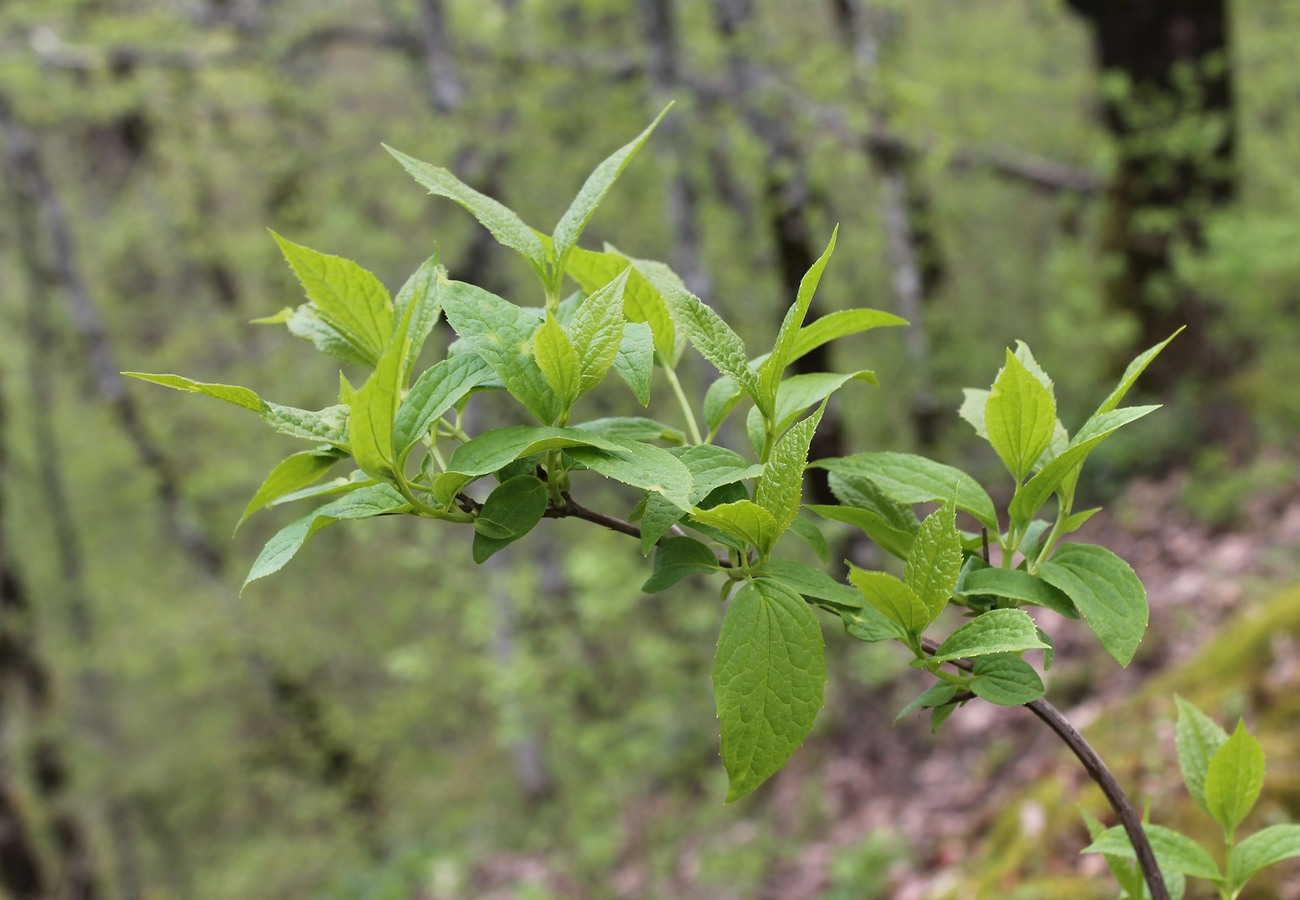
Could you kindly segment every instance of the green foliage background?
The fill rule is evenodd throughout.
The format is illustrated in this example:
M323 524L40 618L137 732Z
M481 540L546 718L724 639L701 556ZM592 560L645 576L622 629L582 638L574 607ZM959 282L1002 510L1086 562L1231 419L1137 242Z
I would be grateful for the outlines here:
M93 386L80 333L56 287L33 295L18 229L28 227L7 200L0 212L0 366L10 407L7 536L38 605L40 648L57 674L58 716L0 729L0 751L11 756L48 732L72 750L73 792L114 891L152 897L471 896L491 885L513 896L750 896L828 824L815 773L859 699L877 688L879 661L827 629L832 675L828 708L801 757L797 797L756 796L726 808L708 675L723 609L692 589L639 595L645 567L632 543L572 521L555 523L482 569L470 566L469 534L405 519L319 534L299 565L235 598L240 573L284 517L255 517L230 541L229 529L285 445L242 414L136 387L146 423L180 478L183 515L227 554L218 575L197 568L157 515L156 481ZM0 92L32 135L74 232L75 258L121 368L182 372L209 381L277 387L277 401L315 409L333 402L331 363L276 330L244 323L300 301L300 291L265 231L362 262L394 290L437 247L455 277L476 245L478 227L454 205L422 197L379 141L482 179L529 222L554 221L594 163L662 106L635 68L646 60L644 25L627 3L448 2L449 37L465 100L453 111L431 107L424 65L410 49L420 24L413 2L194 3L13 0L0 8ZM1104 382L1127 323L1101 316L1097 199L1034 190L955 159L1006 147L1104 174L1115 152L1092 115L1099 89L1084 27L1057 2L891 3L896 28L871 91L890 105L890 127L920 147L947 276L926 314L933 391L953 411L963 385L984 384L1014 339L1027 339L1058 380L1063 415L1079 421ZM1179 262L1223 310L1219 339L1248 349L1223 387L1249 432L1229 447L1294 446L1300 408L1294 385L1300 230L1300 107L1294 97L1295 6L1242 2L1233 6L1241 127L1241 200L1208 222L1209 249ZM817 235L840 223L839 249L818 294L831 307L894 305L878 183L870 159L818 118L827 107L861 130L868 118L827 12L762 5L745 51L771 78L755 102L790 119L806 164ZM726 54L707 4L680 4L681 55L689 76L676 98L687 172L701 188L699 248L718 304L753 347L770 340L786 304L764 215L764 178L774 164L733 103L707 99L725 78ZM907 449L909 393L920 383L898 334L845 341L840 369L875 368L885 388L852 387L840 401L854 449ZM586 237L650 259L673 255L664 195L673 159L652 144L600 210ZM265 660L311 687L330 738L349 746L375 800L360 811L269 684ZM59 557L39 460L56 453L83 555L89 627L77 624L73 584ZM832 868L864 893L886 868L876 837ZM500 293L533 289L520 261L498 253L485 264ZM518 754L540 747L546 789L530 800ZM32 343L29 302L46 305L52 328L45 344ZM943 453L969 458L974 443L961 426L944 432ZM1175 449L1197 401L1188 396L1164 440ZM1141 463L1142 446L1111 454L1115 472ZM126 844L137 870L113 869Z

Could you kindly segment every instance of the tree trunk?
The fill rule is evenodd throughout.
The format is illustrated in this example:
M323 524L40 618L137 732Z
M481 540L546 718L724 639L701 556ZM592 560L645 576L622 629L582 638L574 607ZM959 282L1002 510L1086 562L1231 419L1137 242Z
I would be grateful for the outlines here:
M1150 376L1152 386L1160 390L1194 372L1205 378L1228 368L1228 353L1211 341L1213 311L1192 285L1179 281L1171 263L1176 246L1203 247L1202 217L1234 196L1236 186L1234 106L1227 0L1069 0L1071 7L1091 25L1097 64L1113 86L1103 96L1103 119L1118 145L1119 157L1108 190L1108 208L1101 240L1107 268L1106 290L1109 306L1134 316L1138 330L1128 356L1163 339L1183 323L1189 331L1172 344ZM1189 122L1202 126L1193 130L1209 139L1188 140Z

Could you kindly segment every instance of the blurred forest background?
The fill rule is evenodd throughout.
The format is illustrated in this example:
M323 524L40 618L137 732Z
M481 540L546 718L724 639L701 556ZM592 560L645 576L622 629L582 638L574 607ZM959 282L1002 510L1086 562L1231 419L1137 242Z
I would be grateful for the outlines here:
M665 260L758 345L772 335L796 284L839 222L841 243L817 298L821 312L860 304L894 311L915 324L844 342L840 367L875 367L883 386L846 391L828 439L850 450L919 449L976 468L989 463L955 413L963 386L988 386L1012 341L1026 339L1056 381L1067 426L1076 426L1130 355L1188 324L1145 381L1168 407L1108 446L1084 494L1111 507L1091 534L1132 560L1152 591L1153 629L1133 670L1119 673L1087 639L1064 639L1048 695L1075 713L1160 821L1181 816L1170 730L1175 688L1222 720L1244 714L1261 731L1271 764L1261 822L1300 815L1297 717L1300 519L1295 456L1300 428L1300 3L1211 0L821 0L795 4L743 0L5 0L0 18L0 896L90 898L1113 897L1079 851L1086 839L1074 806L1103 807L1024 713L967 707L935 738L922 718L889 724L914 687L891 656L829 629L829 701L808 744L767 788L727 807L708 675L722 611L712 584L641 596L646 567L633 542L577 522L557 522L476 569L466 531L403 519L330 529L281 575L235 595L262 542L293 514L274 510L229 533L265 471L292 449L246 414L122 380L126 368L250 386L277 401L315 409L333 402L338 373L306 344L250 320L300 302L300 291L265 230L359 261L395 289L437 245L453 275L533 305L531 275L453 204L429 199L379 146L381 141L450 169L543 228L555 221L594 164L640 130L669 99L677 105L594 219L586 242ZM1257 896L1299 896L1294 866ZM687 390L708 384L700 363Z

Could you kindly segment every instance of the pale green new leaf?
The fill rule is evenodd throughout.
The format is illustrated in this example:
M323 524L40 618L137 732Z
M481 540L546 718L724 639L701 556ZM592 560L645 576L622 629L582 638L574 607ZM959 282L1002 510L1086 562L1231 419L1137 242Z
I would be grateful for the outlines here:
M685 435L679 430L659 421L644 417L624 417L620 416L596 419L574 424L573 427L614 438L620 438L640 442L662 441L678 447L686 443Z
M467 186L447 170L418 160L385 145L385 149L399 161L412 177L432 194L452 200L474 215L488 230L499 243L520 253L543 281L547 281L548 267L545 249L536 234L512 211L497 201Z
M1006 354L1006 363L995 381L985 407L985 426L990 442L1016 481L1020 482L1051 443L1056 421L1055 400L1051 390L1043 385L1009 349Z
M325 321L363 349L371 360L377 360L388 343L394 324L393 305L386 288L374 275L350 260L318 252L287 240L275 233L271 232L316 310Z
M1118 385L1099 407L1094 415L1098 415L1116 409L1138 378L1166 346L1183 330L1185 326L1179 328L1168 338L1143 352L1128 365Z
M533 335L532 343L534 358L545 380L559 399L560 407L566 411L577 398L581 390L582 368L580 358L569 337L554 316L548 313L543 323Z
M574 246L569 253L565 271L589 294L593 294L612 282L624 272L628 272L623 298L625 316L631 323L645 323L652 331L654 349L667 360L675 361L676 334L670 314L660 293L634 268L629 272L630 258L615 252L595 252Z
M1232 850L1229 877L1232 885L1239 886L1244 884L1256 873L1279 862L1300 856L1300 824L1278 824L1266 828L1241 840Z
M548 424L556 421L561 403L532 356L532 337L542 322L536 316L487 291L470 284L452 281L445 283L441 291L444 314L455 331L481 357L489 364L511 394L542 422Z
M825 268L834 250L838 231L837 225L825 250L802 278L794 304L788 309L778 332L774 349L758 369L761 385L769 407L775 402L778 388L787 365L791 362L800 332Z
M622 446L614 441L580 429L542 426L510 426L483 432L456 448L447 464L447 471L438 476L433 485L433 493L440 502L449 503L461 488L480 477L498 471L517 459L550 450L580 447L593 447L614 453L622 452Z
M1219 868L1207 851L1190 838L1168 828L1152 824L1144 824L1143 829L1147 836L1161 869L1167 872L1177 872L1199 878L1216 879L1222 877ZM1136 853L1123 827L1117 825L1107 830L1094 840L1082 853L1099 853L1131 860L1136 858Z
M849 580L862 594L868 603L885 617L899 626L908 635L919 637L934 619L929 608L908 585L888 573L863 570L850 564Z
M1107 651L1124 667L1130 663L1147 626L1149 611L1145 588L1127 563L1109 550L1095 545L1066 543L1058 548L1050 561L1037 566L1037 575L1069 596Z
M1048 645L1040 641L1034 621L1025 612L1014 609L994 609L979 615L956 630L939 647L933 657L936 662L944 662L965 658L970 659L1002 653L1016 653L1036 649L1048 649Z
M406 511L408 502L390 485L374 485L355 490L338 499L327 504L282 529L268 541L251 568L243 586L280 570L301 548L309 538L322 528L336 521L368 518L380 515Z
M283 322L290 333L311 343L320 351L340 361L367 369L373 367L377 357L375 351L363 340L351 337L325 319L313 304L303 304L281 317L254 320L255 323Z
M715 433L738 402L745 394L734 379L727 375L723 375L712 382L705 394L702 410L710 435Z
M787 361L787 365L828 342L842 337L876 328L907 325L907 321L893 314L871 309L850 309L836 311L823 315L806 325L799 331L792 351Z
M1204 788L1206 807L1213 818L1223 827L1226 834L1231 835L1255 805L1262 788L1265 766L1263 751L1258 742L1245 728L1244 723L1239 720L1237 727L1229 739L1215 752L1207 767Z
M1076 619L1080 617L1079 612L1067 595L1038 577L1022 571L984 565L968 571L958 585L957 596L968 597L990 595L1014 601L1019 604L1030 604L1043 607L1069 618Z
M624 306L623 297L628 279L629 268L604 287L588 296L578 307L569 326L569 334L580 365L579 394L584 393L600 382L618 357L624 341Z
M349 408L339 405L317 410L304 410L268 402L262 414L263 419L277 432L289 436L312 441L328 443L341 449L349 450L348 439Z
M409 343L403 338L395 336L365 383L355 392L348 422L350 446L358 467L380 480L393 480L398 476L397 455L394 446L394 425L405 380L405 364Z
M151 383L179 390L204 394L261 414L266 410L266 405L257 394L250 389L238 386L198 382L181 376L169 374L154 374L135 372L122 372L123 375Z
M931 622L945 609L955 590L962 565L961 537L955 526L955 508L950 500L941 507L930 514L920 525L907 558L905 569L905 582L929 610Z
M1228 740L1228 735L1219 725L1190 703L1176 695L1175 700L1177 709L1176 746L1179 763L1184 782L1190 796L1209 813L1205 795L1205 782L1209 763L1216 753Z
M393 302L395 323L407 320L406 337L409 341L405 365L408 371L414 366L428 336L436 324L441 312L439 289L446 276L446 270L440 265L438 257L434 256L425 261L410 277L399 291Z
M793 426L774 446L763 475L758 481L755 490L755 502L772 514L779 534L785 531L798 513L802 494L803 476L815 430L821 419L824 407Z
M606 477L662 497L683 512L692 510L690 470L675 456L665 449L641 442L615 437L601 438L604 444L575 445L566 451L566 455L590 469Z
M964 399L958 411L960 417L972 425L978 435L986 440L990 440L986 425L985 411L991 391L982 389L964 388L963 393Z
M720 635L713 673L715 699L722 732L721 753L729 779L728 803L752 792L783 765L806 738L822 705L826 675L822 631L811 610L797 593L768 578L744 584L730 603Z
M691 514L692 518L701 524L712 527L756 547L761 555L766 555L770 552L781 532L776 521L768 510L749 500L740 500L726 503L707 509L695 508Z
M670 103L642 133L602 162L590 175L564 215L556 226L553 237L553 250L556 270L561 272L565 270L569 254L598 205L628 163L649 137L668 110Z
M247 505L236 526L235 531L254 513L281 498L316 482L342 457L341 453L328 447L320 447L315 449L296 453L283 460L271 471Z

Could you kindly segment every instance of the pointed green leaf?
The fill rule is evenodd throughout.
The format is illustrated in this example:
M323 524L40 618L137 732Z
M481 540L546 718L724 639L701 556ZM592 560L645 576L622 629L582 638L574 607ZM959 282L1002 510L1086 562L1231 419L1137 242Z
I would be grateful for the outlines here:
M734 502L721 504L707 510L696 507L692 513L692 518L699 523L712 527L740 539L757 548L760 554L765 555L770 552L781 532L776 521L768 510L749 500L739 500Z
M1040 698L1045 691L1041 678L1033 667L1021 659L1009 655L981 657L975 661L974 678L971 683L971 692L988 702L1004 706L1020 706Z
M267 507L276 507L301 500L341 494L378 484L375 480L358 469L346 477L340 476L322 484L303 488L278 497L268 503Z
M249 502L235 527L235 531L254 513L270 504L275 500L316 482L341 458L342 454L327 447L322 447L293 454L280 462L266 478Z
M778 535L786 530L797 515L802 495L803 477L814 432L821 419L824 407L791 428L774 446L763 475L758 481L755 490L755 502L771 514L776 525Z
M955 590L962 565L961 538L955 527L955 509L950 501L929 515L921 524L913 543L905 566L905 581L930 611L931 622L945 609Z
M545 250L540 239L515 213L497 201L469 187L447 170L418 160L385 145L385 149L399 161L412 177L432 194L452 200L470 212L493 236L499 243L520 253L543 281L547 280L548 265Z
M654 349L667 360L675 360L676 332L666 305L658 291L634 268L629 271L630 259L615 252L595 252L574 246L569 253L565 271L589 294L593 294L608 285L624 272L628 273L623 295L625 318L632 323L643 323L651 329Z
M393 306L387 290L375 276L352 261L335 256L324 254L286 240L275 232L271 232L320 317L363 351L372 364L380 356L388 342L394 323Z
M985 425L991 444L1017 482L1021 481L1051 443L1056 419L1055 401L1052 392L1039 381L1009 349L1006 354L1006 363L996 379L985 407Z
M1097 414L1086 423L1070 442L1066 449L1048 463L1027 482L1018 489L1009 507L1010 514L1016 521L1027 521L1066 480L1075 475L1087 456L1103 441L1120 428L1156 410L1160 406L1143 406L1126 408Z
M1175 696L1177 710L1176 745L1180 768L1188 793L1208 813L1205 794L1205 781L1209 763L1219 748L1228 741L1228 735L1221 727L1193 705L1179 696Z
M896 528L885 518L874 511L846 506L811 504L804 507L824 518L850 525L864 532L870 539L887 552L900 559L905 559L911 548L915 537L915 531Z
M579 394L584 393L600 382L618 357L624 340L624 326L625 322L623 296L630 269L626 269L618 277L582 301L575 312L569 328L573 347L579 361L580 371Z
M986 491L970 476L958 469L912 454L887 452L853 454L847 457L818 460L810 464L842 476L857 476L874 482L885 495L901 503L944 502L956 498L956 507L972 515L983 525L994 531L999 530L996 510Z
M1143 352L1129 364L1115 389L1099 407L1094 415L1099 415L1116 409L1138 378L1166 346L1183 330L1185 326L1179 328L1168 338Z
M577 429L542 426L511 426L483 432L456 448L447 464L447 471L438 476L433 486L433 493L440 502L449 503L461 488L480 477L496 472L518 459L556 449L580 447L593 447L616 453L623 449L621 444L595 434Z
M1037 566L1037 575L1069 596L1104 647L1123 667L1129 664L1145 631L1148 620L1148 604L1145 588L1129 565L1111 551L1095 545L1065 543L1058 548L1050 561Z
M907 321L893 314L871 309L849 309L828 313L807 324L799 331L787 365L828 342L842 337L876 328L906 325Z
M409 372L419 356L427 338L436 324L441 312L439 289L440 283L446 279L446 272L435 255L424 262L410 277L399 291L393 302L395 322L408 321L406 336L409 342L405 365Z
M1145 900L1146 895L1143 875L1135 860L1126 860L1121 857L1107 855L1103 857L1124 894L1119 900ZM1091 839L1095 841L1106 831L1105 826L1080 806L1080 813L1084 819ZM1181 896L1174 893L1173 886L1169 884L1170 876L1178 873L1162 873L1171 892L1171 898L1176 897L1181 900Z
M1239 720L1237 727L1229 739L1215 752L1207 767L1204 788L1206 807L1215 820L1223 827L1226 834L1231 835L1255 805L1262 788L1265 766L1263 751L1258 742L1245 728L1244 723Z
M642 587L642 592L657 593L672 587L691 574L719 571L718 559L706 545L694 539L683 537L671 537L661 542L656 548L652 574Z
M349 440L353 456L359 468L380 480L394 480L398 475L397 458L394 446L394 425L405 380L405 362L409 345L403 336L391 342L378 361L374 370L360 389L356 390L348 420Z
M575 424L574 427L606 436L641 442L661 441L678 446L685 444L685 435L679 430L659 421L644 417L607 417Z
M773 558L763 566L760 578L773 578L811 602L839 613L848 610L860 610L864 608L864 601L859 591L832 578L823 571L794 560Z
M867 571L850 564L849 581L859 589L868 603L885 617L899 626L908 635L919 637L933 620L930 610L909 586L892 575L882 572Z
M1049 648L1039 639L1037 629L1032 619L1022 611L1014 609L995 609L979 615L956 630L938 648L933 658L937 663L965 658L970 659L1002 653L1018 653L1028 650Z
M939 682L932 685L906 705L895 717L894 724L896 725L909 715L918 710L927 710L942 706L950 702L956 694L958 689L955 685L944 682Z
M122 372L123 375L151 383L179 390L204 394L261 414L265 411L266 405L256 393L249 389L237 386L198 382L181 376L169 374L154 374L135 372Z
M793 376L780 383L776 395L774 419L777 423L773 433L779 435L792 425L805 410L824 401L845 385L854 380L874 385L878 384L874 373L868 369L849 373L809 373ZM762 414L756 406L750 409L747 427L751 434L751 442L757 444L756 452L761 448L764 425ZM760 436L757 441L753 436L756 431Z
M533 357L531 344L534 333L542 323L534 315L489 292L470 284L454 281L445 283L441 291L444 314L455 331L473 350L489 364L511 394L544 424L552 424L560 413L560 402Z
M1171 829L1151 824L1144 824L1143 829L1147 836L1161 869L1166 872L1177 872L1199 878L1217 879L1222 877L1218 867L1208 852L1193 840ZM1136 854L1128 837L1122 826L1114 826L1103 833L1081 852L1086 853L1101 853L1126 859L1136 859Z
M649 326L642 322L625 324L622 338L616 355L611 365L616 374L629 386L642 406L648 405L653 371L654 353L653 334Z
M336 521L368 518L403 511L408 508L406 500L389 485L376 485L361 488L325 505L282 529L269 540L254 563L240 591L253 581L267 576L279 570L298 552L308 539L322 528Z
M547 505L547 487L533 475L523 475L504 481L489 494L475 520L472 554L475 563L481 564L498 551L523 537L535 527L543 516Z
M566 411L577 398L581 390L582 368L579 356L564 329L552 314L548 313L543 323L534 334L532 343L535 360L546 381L559 399L560 407Z
M592 444L585 446L576 445L565 452L569 457L601 475L660 496L684 512L692 509L690 498L691 480L689 469L675 456L664 449L640 442L617 437L601 438L605 445Z
M825 251L802 278L794 304L788 309L778 332L774 349L759 369L760 382L769 406L775 402L778 387L786 367L791 361L800 332L825 268L834 250L839 226L834 229Z
M574 246L590 218L604 196L632 158L649 137L668 110L667 106L642 133L602 162L591 174L556 227L553 235L556 269L562 272L565 268L570 249Z
M828 564L830 548L825 536L819 527L812 520L798 516L790 523L789 532L796 535L810 547L823 564Z
M364 341L351 337L325 319L314 305L306 303L291 311L284 318L254 320L255 324L282 320L291 335L307 340L323 353L342 362L368 369L375 364L376 354Z
M1244 884L1256 873L1279 862L1300 856L1300 824L1280 824L1267 827L1239 842L1232 851L1229 878L1232 885L1238 887Z
M964 388L963 393L964 399L958 411L960 417L973 426L977 434L986 440L990 440L986 425L986 408L991 391L982 389Z
M721 753L729 779L728 803L753 791L784 764L805 739L823 702L823 690L826 677L823 640L819 623L800 596L776 582L765 579L743 585L728 608L719 639L713 674L715 699L722 732Z
M698 505L718 487L761 476L764 466L753 464L733 451L714 445L696 445L674 451L689 471L691 476L690 503ZM647 554L656 541L683 518L682 510L660 496L652 494L647 499L645 511L641 521L643 554Z
M402 458L411 447L427 434L436 419L452 408L464 397L494 375L490 366L475 353L461 353L447 357L429 368L417 378L399 407L394 425L394 450Z

